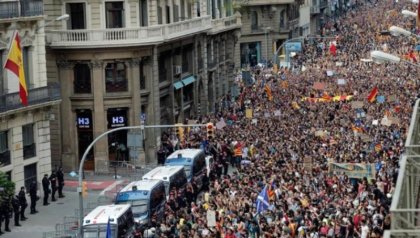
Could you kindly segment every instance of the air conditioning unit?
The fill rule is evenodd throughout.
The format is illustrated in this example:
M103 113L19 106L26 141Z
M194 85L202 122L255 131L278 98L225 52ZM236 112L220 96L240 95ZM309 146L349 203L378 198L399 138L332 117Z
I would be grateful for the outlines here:
M174 74L177 75L182 73L182 67L177 65L175 66L174 67Z

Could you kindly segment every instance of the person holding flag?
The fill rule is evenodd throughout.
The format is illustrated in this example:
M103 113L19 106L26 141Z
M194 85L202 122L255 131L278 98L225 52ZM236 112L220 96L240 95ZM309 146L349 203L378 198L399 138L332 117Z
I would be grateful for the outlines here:
M260 192L257 198L256 205L257 211L257 215L268 209L269 209L270 206L268 193L267 188L269 186L265 185L264 189Z

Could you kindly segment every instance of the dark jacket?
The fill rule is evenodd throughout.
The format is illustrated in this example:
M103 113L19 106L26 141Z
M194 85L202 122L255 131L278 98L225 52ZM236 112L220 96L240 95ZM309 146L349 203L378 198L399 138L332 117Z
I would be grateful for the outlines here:
M57 186L57 177L55 173L52 173L49 178L51 185L51 186L54 190Z
M20 205L19 196L18 194L17 196L13 197L12 201L12 205L13 207L14 213L18 213L20 209Z
M57 175L58 183L59 184L63 184L64 182L64 175L62 171L60 170L58 170L56 174Z
M45 176L42 180L43 191L45 192L49 192L50 188L49 189L50 183L50 182L48 178L46 177Z
M36 198L37 196L37 186L36 182L32 182L34 183L31 183L30 187L29 192L31 198Z
M18 197L17 195L20 206L25 206L25 207L27 206L27 202L25 192L21 190L18 195Z

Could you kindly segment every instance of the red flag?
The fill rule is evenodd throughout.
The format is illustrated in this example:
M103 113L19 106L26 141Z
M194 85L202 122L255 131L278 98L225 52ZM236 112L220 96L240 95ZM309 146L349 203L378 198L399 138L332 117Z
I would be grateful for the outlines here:
M368 101L372 103L373 102L374 102L378 93L378 88L376 87L374 87L372 91L370 93L367 99L368 99Z
M333 43L332 42L329 49L331 54L334 56L336 55L336 49L337 51L335 44Z
M407 56L412 60L413 60L413 62L417 63L417 60L413 50L410 50L410 51ZM419 5L420 7L420 4Z

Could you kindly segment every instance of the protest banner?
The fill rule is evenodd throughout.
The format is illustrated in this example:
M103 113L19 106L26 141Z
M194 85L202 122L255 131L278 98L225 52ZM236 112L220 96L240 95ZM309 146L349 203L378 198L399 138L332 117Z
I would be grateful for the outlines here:
M341 174L345 174L350 178L362 179L365 177L370 180L375 178L376 172L373 165L372 164L356 163L339 163L331 162L333 163L329 163L329 169L328 171L330 176Z

